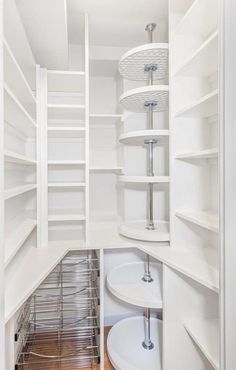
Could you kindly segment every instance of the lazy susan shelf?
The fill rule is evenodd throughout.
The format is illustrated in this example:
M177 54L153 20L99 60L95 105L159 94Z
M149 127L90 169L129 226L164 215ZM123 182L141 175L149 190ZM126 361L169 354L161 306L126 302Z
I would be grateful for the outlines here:
M149 85L151 86L146 86L133 89L126 92L122 94L119 101L125 110L134 112L139 113L146 112L148 108L147 109L147 104L152 103L153 107L153 111L159 112L168 110L168 97L169 87L166 85Z
M169 241L169 223L166 221L160 221L154 220L154 224L156 228L154 230L150 230L146 229L147 220L137 220L135 221L128 221L124 223L119 226L119 233L124 236L131 239L143 241L156 242L162 242Z
M156 308L162 308L161 277L161 265L156 263L150 263L150 269L153 280L153 282L149 283L143 281L142 278L144 276L145 266L144 262L135 262L133 263L128 263L118 266L111 270L107 277L107 286L111 293L118 298L130 304L141 307Z
M151 350L147 350L143 348L142 343L144 339L144 319L141 315L140 317L134 317L122 320L112 327L109 333L107 341L108 354L113 367L117 370L142 370L146 369L151 370L161 370L161 355L162 349L161 345L162 341L162 322L152 317L150 321L151 337L155 347Z
M135 145L139 146L141 145L145 145L145 140L149 140L153 139L158 141L165 137L169 136L169 130L141 130L137 131L134 131L123 134L119 137L119 141L124 144L131 145Z
M132 176L122 175L120 176L119 177L119 181L123 182L132 183L168 183L169 181L169 176Z
M125 78L130 80L141 81L147 80L148 76L148 72L144 69L151 65L157 69L153 73L153 78L154 80L166 78L168 71L168 44L164 43L150 43L132 49L124 54L121 59L119 63L119 71L121 75Z

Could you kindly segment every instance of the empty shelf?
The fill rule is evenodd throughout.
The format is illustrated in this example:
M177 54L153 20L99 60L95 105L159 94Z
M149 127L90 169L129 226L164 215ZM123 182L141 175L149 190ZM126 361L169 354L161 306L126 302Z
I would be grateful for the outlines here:
M37 163L35 159L32 159L26 156L10 151L5 151L4 155L5 157L5 161L7 162L19 164L26 165L33 165Z
M193 152L180 154L175 156L176 159L204 159L217 158L218 156L218 149L216 148L212 149L201 150Z
M5 190L4 195L4 199L6 200L22 194L28 192L37 188L37 185L35 184L29 184L25 185L19 186Z
M137 220L135 221L127 221L123 223L119 226L119 233L124 236L131 239L150 242L162 242L169 241L170 237L169 232L169 222L156 220L154 222L155 226L155 230L149 230L146 228L147 222L146 220Z
M220 346L219 331L219 320L215 319L192 319L186 321L184 325L186 330L191 337L214 368L218 370L219 368L219 350Z
M85 105L73 104L48 104L48 118L51 119L83 119L85 114Z
M142 130L138 131L134 131L123 134L119 137L119 141L124 144L131 145L135 145L139 146L141 145L145 145L145 140L147 140L154 139L158 141L165 137L169 136L169 130Z
M5 254L4 265L7 266L14 257L18 251L32 232L36 226L37 225L37 221L33 219L28 218L28 219L23 220L17 227L12 230L10 236L6 238L5 247Z
M48 91L53 92L84 92L85 88L85 72L83 71L74 71L48 70Z
M53 214L49 214L48 217L48 221L50 222L54 222L79 221L83 221L86 219L84 215L83 214L75 213L76 212L72 213L66 212L65 213L66 209L63 214L63 211L59 212L54 211L56 212Z
M218 293L219 291L219 272L212 266L203 259L196 256L190 253L185 249L181 249L174 247L143 246L139 244L138 248L144 252L148 254L154 258L170 267L186 276L196 281L202 285Z
M48 163L49 167L50 165L52 166L59 165L57 166L72 165L70 166L79 165L85 165L85 161L83 160L49 160Z
M169 177L167 176L131 176L121 175L123 176L119 176L119 181L123 182L132 183L168 183L169 181Z
M108 166L100 165L102 166L96 165L91 165L90 169L88 169L92 172L122 172L123 168L124 167L113 165L106 165Z
M176 216L190 222L214 232L219 232L219 219L218 215L210 212L202 211L195 211L181 210L177 210L175 213Z
M174 115L177 117L192 117L203 118L207 118L216 114L217 114L218 110L218 90L216 89L195 102L187 106L179 111Z
M105 123L109 124L113 124L121 121L123 116L122 114L111 114L107 113L101 114L97 113L99 114L94 113L89 115L90 119L90 121L94 123L95 124L105 124Z
M157 68L153 73L153 80L161 79L165 79L167 75L168 71L168 44L164 43L150 43L132 49L125 53L122 57L119 63L119 71L123 78L131 80L140 81L147 81L148 72L145 69L145 65L155 64Z
M51 188L79 188L84 187L87 185L83 182L67 182L69 183L63 182L55 182L53 183L48 183L48 187Z
M76 137L80 137L84 136L85 131L85 127L77 127L59 126L53 127L48 127L48 133L49 137L53 137L54 138L59 137L68 138L72 137L72 138Z
M154 85L150 86L146 86L133 89L126 92L122 94L119 100L120 103L123 107L126 110L139 113L146 112L148 108L144 105L150 102L155 103L153 107L153 111L166 111L168 108L168 103L169 87L166 85Z
M143 281L142 279L144 275L145 266L143 262L135 262L133 263L127 263L116 267L109 272L107 276L107 286L111 293L115 296L121 300L133 305L141 307L156 308L162 308L162 297L161 288L162 284L161 277L161 266L156 263L150 263L150 269L153 280L153 282L148 283Z

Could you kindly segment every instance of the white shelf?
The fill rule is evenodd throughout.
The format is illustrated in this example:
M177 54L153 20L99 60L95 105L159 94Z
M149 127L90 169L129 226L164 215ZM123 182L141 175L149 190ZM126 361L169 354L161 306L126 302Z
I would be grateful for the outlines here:
M123 168L124 167L113 165L115 166L109 165L100 165L102 166L96 165L91 165L89 169L91 173L92 172L122 172Z
M84 92L85 88L85 72L83 71L76 71L48 70L48 91L53 92Z
M217 148L213 148L213 149L200 150L198 151L187 153L180 154L175 156L176 159L203 159L218 158L218 152L219 152Z
M165 183L169 183L169 176L131 176L121 175L123 176L119 176L119 181L129 183Z
M19 154L11 151L5 151L4 155L6 163L7 162L19 164L26 165L34 165L38 162L37 161L26 156L22 155Z
M4 199L7 200L9 199L25 193L33 190L37 188L37 185L35 184L29 184L25 185L19 186L5 190L4 195Z
M115 124L121 122L123 118L123 115L121 114L105 114L107 113L101 114L97 113L99 114L94 113L89 115L90 121L91 122L98 125L105 124Z
M115 324L111 329L108 336L107 341L108 356L109 356L111 363L115 369L124 370L161 370L162 366L162 361L161 356L162 350L161 346L162 340L162 322L155 318L151 318L150 322L152 339L155 347L151 350L147 350L143 348L142 343L144 339L144 318L141 316L124 319Z
M48 183L48 187L51 188L79 188L83 187L82 188L86 186L87 185L83 182L55 182L51 183Z
M219 291L219 272L212 266L203 259L196 256L190 253L185 249L181 249L174 247L167 247L149 246L139 245L138 248L144 252L148 254L154 258L170 267L184 275L196 281L202 285L218 293Z
M29 114L35 117L36 113L36 99L22 71L19 65L14 56L14 55L6 41L4 39L4 80L7 85L13 91L17 98L25 108Z
M150 43L132 49L125 53L121 58L119 65L119 71L123 78L131 80L140 81L147 81L148 76L148 72L145 72L144 67L146 65L153 64L157 64L157 70L153 74L153 80L161 79L165 79L167 75L168 71L168 44L164 43Z
M217 214L212 213L204 211L195 211L181 210L177 210L175 213L176 216L180 218L195 224L199 226L214 232L218 233L219 231L219 218Z
M28 219L23 220L17 227L12 230L11 229L11 234L10 236L6 238L5 247L5 256L4 263L5 267L9 264L14 257L22 246L26 240L35 228L37 224L37 221L33 219L28 218Z
M51 222L77 221L85 221L86 219L85 215L81 214L71 210L63 210L59 211L54 211L54 213L48 215L48 221Z
M51 248L58 248L58 247L62 248L66 248L69 250L67 251L73 250L77 250L90 249L89 246L87 246L84 240L79 240L53 240L48 242L48 247Z
M156 308L154 309L162 308L162 298L161 285L162 287L161 275L162 273L161 266L156 263L150 263L150 269L153 282L148 283L143 281L142 279L144 275L144 269L145 267L143 262L135 262L133 263L127 263L116 267L109 272L107 276L107 286L110 291L114 296L123 301L130 304L141 307Z
M119 233L123 236L132 239L141 241L154 242L165 242L170 240L169 229L169 223L165 221L161 221L157 220L154 221L155 226L155 230L149 230L146 228L147 222L146 220L137 220L135 221L127 221L123 223L119 226Z
M7 322L17 311L27 299L67 253L68 249L64 247L52 248L41 248L31 247L27 252L24 258L20 259L12 275L5 280L5 322Z
M35 136L36 130L36 123L35 121L26 110L6 84L4 84L4 105L5 109L4 113L5 117L5 121L9 124L13 126L18 130L22 132L27 136L29 135L34 136Z
M186 330L208 360L213 367L217 370L219 369L219 353L220 349L219 328L219 320L215 319L193 319L185 321L184 325Z
M216 5L214 0L195 0L180 21L174 31L174 35L183 34L188 35L188 34L204 36L207 36L217 28L217 12L215 11L209 12L209 9L214 9ZM196 22L196 19L201 20L201 22Z
M195 102L176 112L175 116L178 117L189 117L206 118L214 115L217 114L218 110L218 90L216 89Z
M166 85L153 85L151 86L146 86L133 89L126 92L121 95L119 101L125 110L139 113L143 112L147 112L147 108L145 107L145 103L150 101L158 103L153 107L153 111L158 111L156 112L164 111L168 110L168 105L169 87Z
M51 119L83 119L85 114L85 105L73 104L48 104L48 118Z
M83 160L49 160L48 163L49 166L62 166L66 165L70 166L85 165L86 162Z
M137 131L134 131L123 134L119 137L119 141L124 144L129 145L135 145L139 146L141 145L145 145L144 141L147 140L154 139L158 141L163 139L163 137L168 137L169 135L169 130L141 130Z
M179 66L173 75L175 76L180 74L184 76L194 76L205 77L214 74L218 69L218 37L219 31L214 31L207 39L193 54L188 57L183 64Z
M85 130L86 132L85 127L75 127L59 126L56 126L52 127L48 127L48 133L49 137L54 137L52 138L60 137L67 138L80 137L84 136Z

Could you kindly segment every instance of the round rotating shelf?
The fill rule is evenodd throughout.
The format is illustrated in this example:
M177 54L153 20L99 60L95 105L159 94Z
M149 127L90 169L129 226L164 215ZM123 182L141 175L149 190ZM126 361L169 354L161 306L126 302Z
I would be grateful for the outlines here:
M143 281L142 278L144 274L145 268L145 262L135 262L133 263L129 263L123 264L114 268L110 272L107 276L107 286L111 293L118 298L128 303L139 307L156 308L162 308L161 277L161 265L157 263L150 263L150 269L153 280L153 282L149 283Z
M125 53L122 57L119 63L119 71L121 75L125 78L130 80L141 81L147 80L148 75L145 70L145 66L150 65L156 65L157 67L156 71L153 72L153 76L154 80L166 78L168 71L168 44L164 43L150 43L132 49Z
M168 183L169 181L169 176L134 176L123 175L119 176L119 181L129 183Z
M166 85L149 85L151 86L146 86L133 89L126 92L121 95L119 100L121 104L125 110L134 112L138 113L147 112L147 107L145 107L145 103L150 102L154 102L157 104L153 107L153 111L156 112L166 111L168 108L168 97L169 87Z
M124 223L119 226L119 232L121 235L131 239L143 241L156 242L165 242L169 241L169 223L166 221L161 221L155 220L154 222L156 229L152 230L150 230L146 229L146 225L147 221L145 220L137 220L135 221L128 221Z
M138 146L145 145L145 140L149 140L153 139L159 141L165 137L169 136L169 130L156 130L152 129L154 130L144 130L134 131L123 134L119 137L119 142L129 145L134 145Z
M144 317L132 317L121 321L114 325L110 331L108 336L107 343L108 355L113 366L117 370L161 370L162 337L162 321L151 317L151 339L154 344L154 348L150 350L143 349L142 342L144 339Z

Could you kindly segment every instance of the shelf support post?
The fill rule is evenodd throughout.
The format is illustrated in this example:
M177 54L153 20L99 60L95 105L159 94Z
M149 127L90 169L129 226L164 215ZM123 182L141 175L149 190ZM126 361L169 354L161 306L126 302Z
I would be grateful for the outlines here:
M145 313L144 319L145 321L145 338L143 342L142 343L143 348L147 349L148 350L152 350L154 347L154 345L152 341L151 340L150 323L150 308L146 308Z

